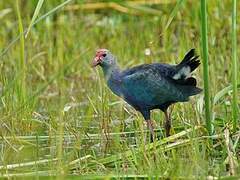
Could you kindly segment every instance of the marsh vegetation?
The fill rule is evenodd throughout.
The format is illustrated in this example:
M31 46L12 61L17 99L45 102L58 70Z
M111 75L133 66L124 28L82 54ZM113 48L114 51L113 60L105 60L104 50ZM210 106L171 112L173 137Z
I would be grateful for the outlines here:
M239 161L239 93L240 81L238 73L240 67L238 58L240 53L237 47L239 28L237 11L240 7L236 0L230 1L213 0L206 3L202 1L160 1L140 3L125 1L104 2L88 1L61 1L57 0L45 1L24 1L13 0L0 2L0 94L0 177L35 177L44 176L62 178L118 178L122 177L139 178L156 177L173 178L197 178L202 179L238 177L240 172ZM120 66L125 68L144 63L158 62L175 64L181 61L188 49L195 48L200 57L202 65L194 74L205 93L192 98L190 102L176 104L172 112L172 130L170 138L164 136L163 123L164 115L158 111L153 111L152 118L156 121L159 140L152 143L145 140L149 133L144 123L142 116L117 97L106 87L101 70L90 68L97 48L107 48L117 56Z

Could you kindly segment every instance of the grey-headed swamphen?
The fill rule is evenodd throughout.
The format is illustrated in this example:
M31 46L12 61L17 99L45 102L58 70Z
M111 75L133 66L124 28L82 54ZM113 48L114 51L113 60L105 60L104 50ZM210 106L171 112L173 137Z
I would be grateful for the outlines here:
M159 63L145 64L121 71L118 65L116 57L107 49L98 49L92 64L93 68L99 64L102 68L107 85L111 89L113 93L124 99L124 100L138 111L140 111L147 123L147 125L151 133L152 141L154 136L154 130L153 123L150 118L150 111L154 109L159 109L163 111L166 119L165 124L166 136L170 136L171 122L167 110L170 105L179 102L184 102L188 101L190 96L199 94L202 90L196 86L197 84L195 78L191 77L191 72L195 70L200 64L200 62L195 54L195 50L191 49L185 56L181 63L174 65L165 64Z

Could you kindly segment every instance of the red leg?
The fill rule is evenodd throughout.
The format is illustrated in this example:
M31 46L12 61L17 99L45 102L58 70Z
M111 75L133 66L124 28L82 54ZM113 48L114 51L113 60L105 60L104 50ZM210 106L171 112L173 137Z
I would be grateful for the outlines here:
M169 116L167 112L167 110L164 111L165 117L165 125L166 137L170 136L171 125L171 121Z
M154 127L154 122L153 121L149 119L150 120L145 121L147 122L147 126L150 131L151 142L153 142L155 138Z

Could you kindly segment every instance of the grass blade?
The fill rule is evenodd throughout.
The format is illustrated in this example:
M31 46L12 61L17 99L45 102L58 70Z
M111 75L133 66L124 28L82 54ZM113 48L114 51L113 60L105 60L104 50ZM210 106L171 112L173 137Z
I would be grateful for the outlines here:
M27 30L25 37L26 38L30 30L33 25L33 24L36 19L43 4L44 0L39 0L35 10L34 13L33 18L32 16L31 22Z
M219 91L214 97L213 101L213 105L217 105L217 104L221 98L227 94L231 91L232 91L233 87L234 86L230 85L226 87ZM238 83L237 88L240 88L240 84L239 85Z
M211 119L211 112L209 88L209 76L208 57L208 45L207 26L207 7L206 0L201 0L201 27L202 45L203 63L203 70L204 88L204 96L205 106L205 110L206 126L209 134L211 135L213 130L212 128Z
M5 169L9 169L7 170L12 169L24 167L28 167L30 166L39 165L46 164L50 162L54 162L58 160L59 159L56 158L52 159L46 159L35 161L28 162L22 163L12 164L6 165L2 165L0 166L0 170Z
M24 104L24 103L26 100L26 81L25 83L26 77L26 73L25 56L25 45L23 33L23 26L21 17L19 4L19 0L17 0L16 3L17 8L18 24L19 31L20 37L20 56L19 60L17 64L18 64L17 69L18 72L21 72L22 75L18 77L17 89L19 89L18 98L20 102L20 104Z
M233 91L232 104L232 108L233 126L233 130L235 133L237 126L238 116L238 112L237 95L237 83L238 85L237 78L237 41L236 33L237 9L237 4L236 0L233 0L232 3L232 83Z
M170 25L172 21L183 4L184 2L185 4L185 0L178 0L174 8L171 13L166 25L164 30L166 31Z

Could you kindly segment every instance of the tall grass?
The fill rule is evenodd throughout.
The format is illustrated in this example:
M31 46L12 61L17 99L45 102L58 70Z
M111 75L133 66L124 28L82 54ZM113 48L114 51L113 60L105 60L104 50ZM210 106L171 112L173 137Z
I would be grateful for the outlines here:
M36 8L35 9L34 13L29 26L26 32L25 38L26 36L27 38L27 36L31 29L33 25L33 24L35 21L38 15L43 4L44 0L39 0Z
M238 72L237 66L238 68L237 59L237 32L236 28L237 20L237 0L232 0L232 83L233 89L232 106L232 114L233 130L235 133L237 126L238 122L239 124L238 117L238 106L237 97L238 99L237 91L238 79L238 75L237 70Z
M201 0L201 41L202 39L201 45L203 57L203 74L204 90L204 94L205 110L205 114L206 126L209 134L212 134L212 122L211 111L210 98L209 77L209 73L208 54L208 36L207 31L208 33L207 20L207 7L206 0Z
M20 49L19 58L17 58L17 64L16 73L18 77L17 78L17 88L18 104L23 105L26 101L27 96L26 91L26 75L27 69L26 69L25 52L25 43L23 31L23 27L22 20L20 12L19 4L19 0L16 0L16 5L18 21L18 25L20 37Z
M143 63L150 62L177 63L190 48L200 49L199 42L202 36L199 32L201 21L199 14L200 1L184 3L185 0L173 1L169 3L150 6L142 4L137 7L129 7L138 13L134 16L128 12L120 13L110 9L86 10L85 5L69 0L59 4L58 0L45 1L41 8L42 17L37 18L33 16L37 6L37 1L25 1L24 6L19 6L18 10L22 17L17 19L23 24L17 29L15 13L10 14L0 20L4 27L0 33L0 47L5 48L1 55L0 68L0 173L0 177L24 176L29 175L31 180L35 177L56 175L58 179L74 174L76 179L116 178L145 178L150 177L176 179L207 179L228 176L230 166L237 174L237 164L233 163L239 151L239 131L231 135L222 133L226 126L232 110L229 101L229 96L232 86L225 87L229 84L230 71L223 69L223 64L227 66L222 57L228 57L231 52L231 48L225 45L230 41L227 37L229 29L222 17L228 17L229 12L224 12L226 6L229 10L232 4L227 1L207 1L212 14L208 16L211 25L208 30L211 35L208 42L215 45L209 47L212 67L208 70L212 77L211 89L212 93L216 94L214 98L215 134L211 136L215 148L212 149L211 158L206 158L209 136L205 136L205 132L201 120L204 115L202 111L203 101L201 95L193 97L188 103L177 103L172 111L173 135L165 139L162 128L163 114L155 110L152 117L157 123L157 131L160 140L152 144L145 139L148 132L141 116L111 93L103 80L101 69L93 70L90 65L96 49L100 47L110 49L118 58L119 65L124 68ZM27 96L25 104L32 108L20 108L22 113L29 113L27 117L16 116L16 108L8 108L9 104L14 103L16 99L17 82L16 77L23 82L20 68L16 68L16 73L11 73L17 63L23 62L24 55L28 62L25 77ZM200 75L202 68L198 68L195 75L199 82L198 86L202 87L204 82ZM30 31L26 39L22 39L25 25L29 25ZM0 0L0 9L16 6L12 1L12 6ZM81 9L73 11L69 3L73 2ZM11 40L20 33L21 41ZM144 55L145 49L150 49L151 55ZM128 8L125 3L121 3L119 7ZM66 5L69 7L60 11L56 11ZM19 121L24 125L19 129Z
M31 27L30 28L32 27L41 21L45 19L47 19L45 18L51 15L57 11L65 6L67 6L65 5L69 3L73 0L67 0L65 1L49 11L48 12L41 16L37 19L36 20L36 21L30 23ZM1 52L0 57L1 57L6 54L9 49L19 40L22 35L23 34L19 34L17 37L10 41L10 42ZM29 30L27 29L23 32L21 33L25 33Z

